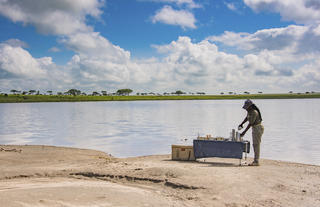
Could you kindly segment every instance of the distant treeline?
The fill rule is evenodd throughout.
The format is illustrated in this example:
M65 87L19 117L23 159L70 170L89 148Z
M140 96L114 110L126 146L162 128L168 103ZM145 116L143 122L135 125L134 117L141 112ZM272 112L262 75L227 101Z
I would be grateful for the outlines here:
M75 89L71 89L65 92L58 92L54 94L53 91L49 90L44 93L42 93L38 90L21 91L13 89L9 92L14 95L57 95L62 96L62 95L83 96L112 96L125 95L129 95L134 91L131 89L120 89L115 92L109 92L109 93L105 90L99 91L101 92L95 91L91 93L90 93L81 92L81 90ZM191 92L187 93L180 90L177 90L177 91L169 93L168 92L164 92L163 94L151 92L145 93L147 92L137 92L136 94L137 96L158 95L187 95L185 94L194 95L205 95L205 93L203 92L194 92L196 93ZM9 94L3 93L0 94L3 95L7 95Z
M14 95L49 95L68 96L66 95L73 96L127 96L131 94L132 94L133 90L131 89L120 89L115 92L108 92L105 90L99 91L94 91L91 93L87 93L80 91L82 90L75 89L71 89L65 92L58 92L54 95L53 91L49 90L44 93L42 93L38 90L21 91L12 89L10 93ZM138 92L134 95L139 96L155 96L186 95L206 95L206 93L202 92L184 92L180 90L176 90L178 91L170 92L165 92L161 94L160 93L148 92ZM228 92L220 92L220 95L250 95L251 93L247 91L240 93L230 91ZM294 94L298 95L307 94L318 94L318 92L310 91L309 93L309 91L302 93L301 92L295 93L293 91L289 91L288 94ZM263 94L263 92L258 90L257 94ZM0 95L7 95L9 94L4 93L0 93Z
M306 93L300 94L288 93L286 94L249 94L215 95L171 95L173 94L167 95L111 95L74 95L33 95L11 94L4 94L0 95L0 103L11 103L34 102L71 102L94 101L125 101L154 100L210 100L233 99L287 99L310 98L320 98L320 93Z

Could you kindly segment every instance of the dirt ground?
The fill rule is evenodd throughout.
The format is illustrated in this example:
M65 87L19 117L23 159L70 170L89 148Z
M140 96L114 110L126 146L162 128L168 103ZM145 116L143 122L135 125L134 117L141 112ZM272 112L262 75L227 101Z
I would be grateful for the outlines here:
M202 159L192 162L172 161L170 155L148 156L122 159L112 157L105 153L92 150L47 146L16 146L0 145L0 205L8 207L29 207L57 206L76 207L92 206L96 207L121 206L201 206L248 207L254 206L283 207L297 206L320 207L320 166L309 165L267 160L262 160L260 167L239 166L239 160L218 158Z

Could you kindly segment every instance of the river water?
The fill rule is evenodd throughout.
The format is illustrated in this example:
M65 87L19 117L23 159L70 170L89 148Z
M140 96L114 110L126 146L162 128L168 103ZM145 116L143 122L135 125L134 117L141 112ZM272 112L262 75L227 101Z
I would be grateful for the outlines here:
M199 135L204 136L208 134L215 136L229 137L231 130L237 127L247 114L242 108L244 100L193 100L191 101L142 101L120 102L86 102L64 103L32 103L0 104L0 144L33 144L65 146L95 149L107 152L117 157L126 157L159 154L171 154L171 144L183 144L192 145L192 140ZM261 110L265 132L262 138L261 153L262 158L288 161L320 165L320 99L290 99L278 100L273 99L269 100L253 100ZM251 141L251 129L244 138ZM252 149L249 156L253 156Z

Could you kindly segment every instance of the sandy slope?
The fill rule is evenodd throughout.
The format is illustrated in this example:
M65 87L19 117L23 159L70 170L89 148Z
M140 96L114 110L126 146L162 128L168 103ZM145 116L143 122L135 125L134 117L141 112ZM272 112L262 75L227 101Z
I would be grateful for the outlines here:
M24 207L33 206L37 207L48 206L162 206L224 206L228 207L249 206L320 206L320 166L315 166L266 160L262 160L262 166L258 167L238 166L238 160L213 158L194 162L185 162L171 161L169 155L140 157L123 159L113 158L102 152L90 150L45 146L0 146L0 206L20 206Z

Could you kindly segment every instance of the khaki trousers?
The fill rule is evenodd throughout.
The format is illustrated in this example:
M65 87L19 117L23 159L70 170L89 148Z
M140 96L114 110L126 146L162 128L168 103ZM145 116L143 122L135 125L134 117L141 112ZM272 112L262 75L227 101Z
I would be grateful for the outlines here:
M258 125L252 126L252 137L253 141L254 157L254 162L259 162L260 154L260 148L261 138L263 134L264 130L264 129L263 125L259 124Z

